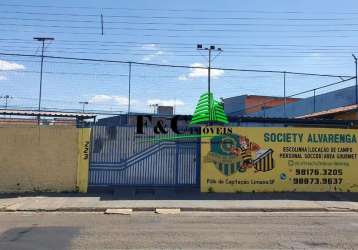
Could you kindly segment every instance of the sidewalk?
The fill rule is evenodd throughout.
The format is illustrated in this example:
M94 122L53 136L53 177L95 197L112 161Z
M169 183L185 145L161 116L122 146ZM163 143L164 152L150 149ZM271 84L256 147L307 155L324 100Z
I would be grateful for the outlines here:
M191 211L254 212L259 211L276 212L289 211L293 212L304 211L343 211L358 212L358 194L350 193L347 198L345 194L317 194L317 196L312 196L312 194L295 193L293 194L239 194L231 195L207 194L201 195L196 199L171 198L169 199L154 197L151 199L140 197L137 199L127 199L108 194L104 195L90 194L83 195L77 194L49 194L17 196L8 196L4 195L0 196L0 212L29 211L64 211L83 212L96 211L101 212L107 209L130 208L136 211L153 211L157 208L178 208L184 211Z

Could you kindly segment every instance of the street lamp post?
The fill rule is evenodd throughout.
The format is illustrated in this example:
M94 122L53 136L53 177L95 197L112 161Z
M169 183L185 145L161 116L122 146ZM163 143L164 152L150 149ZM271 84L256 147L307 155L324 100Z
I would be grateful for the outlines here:
M212 58L212 51L216 51L219 53L213 58L215 59L218 55L222 53L224 51L220 48L217 48L213 45L211 45L207 47L203 47L203 45L201 44L197 44L197 50L204 50L208 51L208 105L209 119L209 123L210 125L211 117L211 105L210 107L211 99L210 101L211 95L211 64L213 59Z
M43 66L44 58L44 54L45 42L48 41L53 41L54 39L55 38L45 37L34 37L33 39L37 41L38 41L42 42L42 46L41 61L40 78L39 95L38 110L39 114L38 117L38 124L40 124L40 118L41 106L42 90Z

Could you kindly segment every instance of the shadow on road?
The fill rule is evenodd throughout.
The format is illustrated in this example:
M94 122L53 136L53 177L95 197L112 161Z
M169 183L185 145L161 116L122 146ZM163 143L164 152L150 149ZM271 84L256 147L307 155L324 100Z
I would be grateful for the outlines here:
M87 194L71 193L35 193L13 194L0 194L0 198L31 197L41 196L46 197L100 197L101 200L298 200L321 201L347 201L358 202L358 193L322 192L282 192L260 193L202 193L197 189L176 189L141 187L143 188L118 188L109 190L107 189L91 189Z
M10 229L4 232L0 237L0 249L41 249L46 249L59 250L70 249L71 240L79 234L79 229L72 227L40 227L35 224L30 227L18 227Z

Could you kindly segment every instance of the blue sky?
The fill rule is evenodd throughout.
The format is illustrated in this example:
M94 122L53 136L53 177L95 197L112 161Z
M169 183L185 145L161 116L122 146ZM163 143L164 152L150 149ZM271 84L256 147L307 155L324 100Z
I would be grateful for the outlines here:
M151 63L206 66L206 55L196 50L197 43L218 45L225 51L213 61L214 67L250 69L276 70L349 75L354 75L354 65L351 54L357 51L356 46L358 30L358 4L354 1L285 1L281 0L231 1L146 1L142 0L122 1L1 1L0 8L2 19L0 23L0 52L11 53L40 54L40 44L31 38L38 36L52 36L56 40L46 46L46 55L146 62ZM81 108L79 101L89 101L88 109L107 110L127 110L128 80L128 65L122 64L67 61L56 59L46 59L44 71L43 106L50 108ZM198 70L132 65L132 111L151 111L149 104L154 103L169 105L176 103L176 112L181 113L192 113L200 94L205 93L207 80L205 70ZM25 58L10 56L0 56L0 73L1 95L11 94L10 105L32 107L37 105L40 66L38 58ZM269 73L253 73L221 71L213 71L213 91L216 98L247 94L282 95L282 75ZM339 80L335 78L322 77L287 76L287 95L313 88ZM320 91L324 92L353 84L350 82ZM104 16L104 35L101 35L100 14Z

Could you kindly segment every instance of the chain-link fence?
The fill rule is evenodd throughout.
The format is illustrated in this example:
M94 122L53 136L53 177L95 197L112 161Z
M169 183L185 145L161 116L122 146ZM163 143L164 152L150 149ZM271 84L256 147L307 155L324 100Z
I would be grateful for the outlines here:
M72 110L90 112L101 114L111 113L116 114L129 112L154 112L157 105L173 106L176 114L192 114L200 95L207 92L208 84L208 69L201 65L184 66L186 65L154 64L142 62L131 62L74 57L44 56L41 106L41 110ZM216 99L244 95L258 95L305 98L315 96L335 90L355 85L355 76L310 74L280 71L251 70L231 68L211 68L211 89ZM2 92L1 105L6 108L25 109L39 109L39 85L41 69L40 64L41 56L37 55L11 54L1 53L0 58L2 65L0 73ZM262 102L255 105L264 105Z

